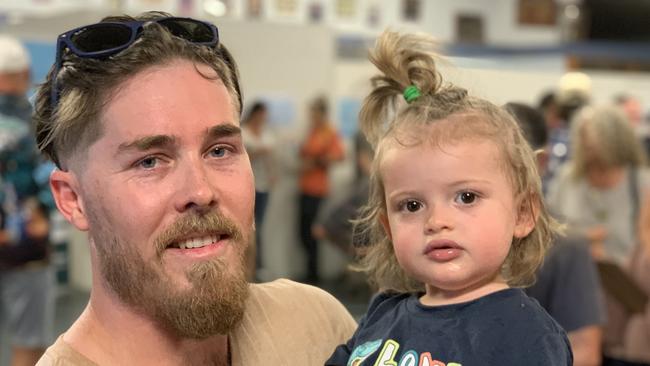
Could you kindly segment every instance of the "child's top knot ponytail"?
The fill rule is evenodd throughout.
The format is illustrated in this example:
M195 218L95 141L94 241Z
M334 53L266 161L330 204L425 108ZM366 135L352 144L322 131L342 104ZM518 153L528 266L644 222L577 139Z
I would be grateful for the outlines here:
M384 133L391 114L399 113L399 107L407 104L414 107L426 104L439 94L446 94L447 89L442 89L443 81L435 63L441 58L436 52L437 44L430 36L414 34L402 34L386 31L377 39L374 49L370 50L369 59L383 73L372 78L373 90L366 98L360 113L360 124L362 130L374 147Z

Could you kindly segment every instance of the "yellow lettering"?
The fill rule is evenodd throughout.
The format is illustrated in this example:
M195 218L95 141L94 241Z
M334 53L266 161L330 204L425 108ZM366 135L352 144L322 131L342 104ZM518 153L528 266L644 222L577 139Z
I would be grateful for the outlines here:
M397 366L397 362L395 362L394 358L399 348L399 344L393 340L389 338L385 343L374 365L375 366Z

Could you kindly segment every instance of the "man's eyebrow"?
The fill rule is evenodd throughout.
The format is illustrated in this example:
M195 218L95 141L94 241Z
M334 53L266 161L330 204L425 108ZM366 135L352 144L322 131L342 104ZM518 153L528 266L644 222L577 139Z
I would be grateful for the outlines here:
M208 136L212 138L227 137L241 134L241 128L235 125L227 123L223 123L212 127L208 129Z
M153 148L170 147L176 144L176 140L174 137L166 135L155 135L151 136L146 136L127 143L123 143L118 146L118 152L130 150L146 151Z

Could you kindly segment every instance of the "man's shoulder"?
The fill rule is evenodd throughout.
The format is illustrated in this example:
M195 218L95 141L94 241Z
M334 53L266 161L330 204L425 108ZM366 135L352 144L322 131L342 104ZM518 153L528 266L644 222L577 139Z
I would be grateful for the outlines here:
M98 366L75 350L63 340L63 335L61 335L52 346L47 349L41 358L36 364L36 366Z
M249 301L249 306L254 307L261 306L267 311L272 311L278 313L285 313L288 315L295 316L304 313L312 313L317 310L327 310L331 315L340 316L345 315L349 316L349 314L343 305L333 296L327 292L317 287L296 282L286 279L280 279L267 283L251 285L251 295Z
M322 365L331 354L336 346L348 340L356 328L356 323L344 306L330 294L318 288L283 279L263 284L252 284L245 314L240 326L232 335L233 364L242 365L255 364ZM256 351L251 353L251 348Z
M251 285L251 295L248 301L245 317L251 323L260 328L267 327L267 331L274 332L280 329L295 332L294 334L309 333L316 329L323 333L336 334L351 334L356 327L356 323L345 307L333 296L320 288L284 279L280 279L269 283Z

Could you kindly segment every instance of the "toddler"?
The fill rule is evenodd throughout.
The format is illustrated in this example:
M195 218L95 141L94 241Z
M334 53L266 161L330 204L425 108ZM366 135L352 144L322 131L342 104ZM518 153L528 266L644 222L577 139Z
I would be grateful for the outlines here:
M436 67L435 42L425 36L384 32L369 57L383 74L372 79L374 88L364 101L360 115L361 128L376 150L371 176L369 203L360 222L367 230L371 240L360 265L381 291L373 300L352 339L337 348L325 365L459 366L488 365L572 365L572 354L565 332L540 306L519 288L530 284L558 227L544 206L535 157L516 122L506 111L487 101L469 96L464 89L443 83Z

